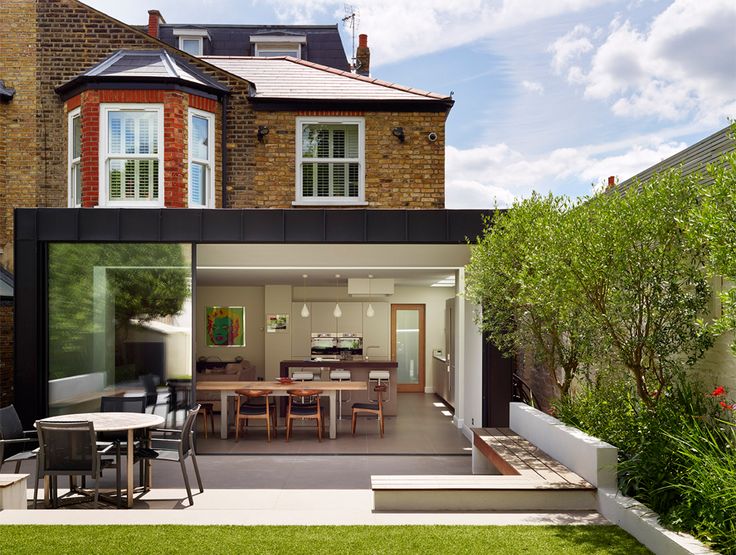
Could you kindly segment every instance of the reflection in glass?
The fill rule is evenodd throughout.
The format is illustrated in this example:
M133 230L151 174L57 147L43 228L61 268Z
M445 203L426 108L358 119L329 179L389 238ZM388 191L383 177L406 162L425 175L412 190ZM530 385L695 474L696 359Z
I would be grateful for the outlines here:
M49 402L51 415L99 410L99 397L133 392L142 394L141 376L151 374L160 385L170 378L191 378L191 246L176 244L50 244L48 281L49 361Z

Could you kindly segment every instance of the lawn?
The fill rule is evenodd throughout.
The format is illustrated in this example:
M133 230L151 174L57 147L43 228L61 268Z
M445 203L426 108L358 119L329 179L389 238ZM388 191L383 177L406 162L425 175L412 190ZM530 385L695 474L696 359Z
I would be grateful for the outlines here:
M634 555L649 552L628 534L614 526L293 526L57 526L21 525L0 527L0 553L29 554L167 553L213 553L246 552L250 554L374 553L499 554L505 555L542 553L546 555L569 554L591 555L596 554Z

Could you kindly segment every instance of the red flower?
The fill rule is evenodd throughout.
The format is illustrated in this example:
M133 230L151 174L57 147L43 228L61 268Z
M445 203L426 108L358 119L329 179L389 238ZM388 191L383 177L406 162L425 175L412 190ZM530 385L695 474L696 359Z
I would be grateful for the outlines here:
M726 392L723 386L719 386L715 388L711 394L711 396L716 397L721 396L726 394Z
M724 410L729 410L733 411L736 410L736 404L730 404L724 401L720 401L720 405L723 409Z

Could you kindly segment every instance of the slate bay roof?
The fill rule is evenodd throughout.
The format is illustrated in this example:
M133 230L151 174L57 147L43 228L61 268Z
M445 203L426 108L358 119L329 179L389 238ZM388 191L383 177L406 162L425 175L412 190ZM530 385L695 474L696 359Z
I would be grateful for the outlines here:
M368 77L361 76L304 60L287 57L264 58L260 57L247 57L205 56L203 60L228 72L238 76L254 84L255 88L254 99L333 100L358 101L426 101L442 102L451 106L453 101L449 95L443 95L407 87Z
M84 83L101 81L130 82L134 83L145 82L167 82L178 83L196 88L218 93L223 93L228 91L227 87L210 77L181 58L162 50L120 50L105 59L85 72L57 88L57 93L62 94Z

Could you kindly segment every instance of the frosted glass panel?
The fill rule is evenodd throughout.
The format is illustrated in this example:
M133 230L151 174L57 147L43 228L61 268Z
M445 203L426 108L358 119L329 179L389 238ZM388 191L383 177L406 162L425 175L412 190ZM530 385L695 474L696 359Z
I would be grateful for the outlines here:
M398 382L401 384L419 384L420 365L419 354L420 340L419 311L415 309L400 309L396 311L396 356L398 364Z

